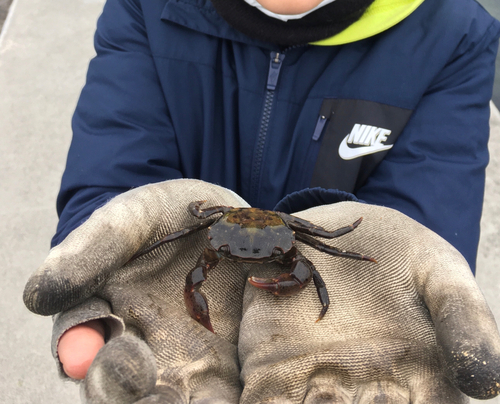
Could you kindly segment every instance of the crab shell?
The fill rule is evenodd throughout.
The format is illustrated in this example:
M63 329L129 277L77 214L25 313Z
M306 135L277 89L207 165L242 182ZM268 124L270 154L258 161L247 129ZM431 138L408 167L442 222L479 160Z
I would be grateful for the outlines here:
M271 262L279 259L293 247L295 242L295 232L288 227L283 220L276 212L252 208L234 208L223 215L219 220L209 227L208 237L213 248L223 256L232 260L244 262Z

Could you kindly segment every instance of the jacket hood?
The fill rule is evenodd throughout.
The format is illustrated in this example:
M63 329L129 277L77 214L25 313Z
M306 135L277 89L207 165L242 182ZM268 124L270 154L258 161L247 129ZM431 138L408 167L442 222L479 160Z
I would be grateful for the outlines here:
M368 38L378 34L394 26L406 18L422 4L425 0L375 0L365 12L360 19L338 34L327 39L315 42L312 44L326 46L339 45L354 42Z

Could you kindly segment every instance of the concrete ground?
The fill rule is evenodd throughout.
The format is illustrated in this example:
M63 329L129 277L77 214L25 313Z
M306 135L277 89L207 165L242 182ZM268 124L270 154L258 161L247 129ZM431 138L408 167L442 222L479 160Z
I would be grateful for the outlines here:
M71 136L70 119L83 83L88 60L93 55L92 36L96 19L102 8L103 0L14 0L0 39L0 170L1 175L0 202L0 262L4 263L0 275L0 334L2 343L0 349L0 402L8 404L63 404L80 402L77 385L59 381L49 350L51 320L30 314L22 303L22 290L29 275L44 260L49 248L49 241L56 227L55 199ZM500 261L500 178L500 114L494 109L495 134L491 139L491 163L488 169L487 187L477 279L499 322L500 320L500 273L497 266ZM500 12L497 0L491 0L491 10ZM500 399L494 399L490 403L500 403ZM0 0L0 6L10 1Z

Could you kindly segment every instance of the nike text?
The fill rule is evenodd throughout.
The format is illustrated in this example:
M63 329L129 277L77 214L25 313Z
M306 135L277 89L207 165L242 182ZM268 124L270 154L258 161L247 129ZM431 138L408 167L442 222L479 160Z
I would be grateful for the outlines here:
M391 130L386 129L369 125L359 124L355 124L350 133L342 141L339 147L339 154L342 159L348 160L390 149L393 145L385 145L383 142L387 141L388 137L391 133ZM349 145L357 146L355 147L350 147Z

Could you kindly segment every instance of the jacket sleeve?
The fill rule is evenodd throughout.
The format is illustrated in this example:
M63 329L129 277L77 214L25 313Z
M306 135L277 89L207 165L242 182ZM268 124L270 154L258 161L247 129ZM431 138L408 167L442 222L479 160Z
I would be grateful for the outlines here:
M60 243L68 233L78 226L97 208L119 193L144 184L182 177L176 143L168 111L149 46L144 20L139 2L135 0L108 0L99 20L95 37L95 48L98 55L90 62L86 84L83 89L72 121L73 137L57 203L57 208L60 219L57 232L52 241L52 246Z
M488 162L489 104L492 94L495 60L500 32L500 24L495 19L489 27L481 28L482 35L465 35L448 63L426 91L405 129L392 149L357 194L359 198L369 203L395 208L420 222L436 232L452 244L463 254L474 272L480 231L479 226L483 202L485 179L485 169Z

